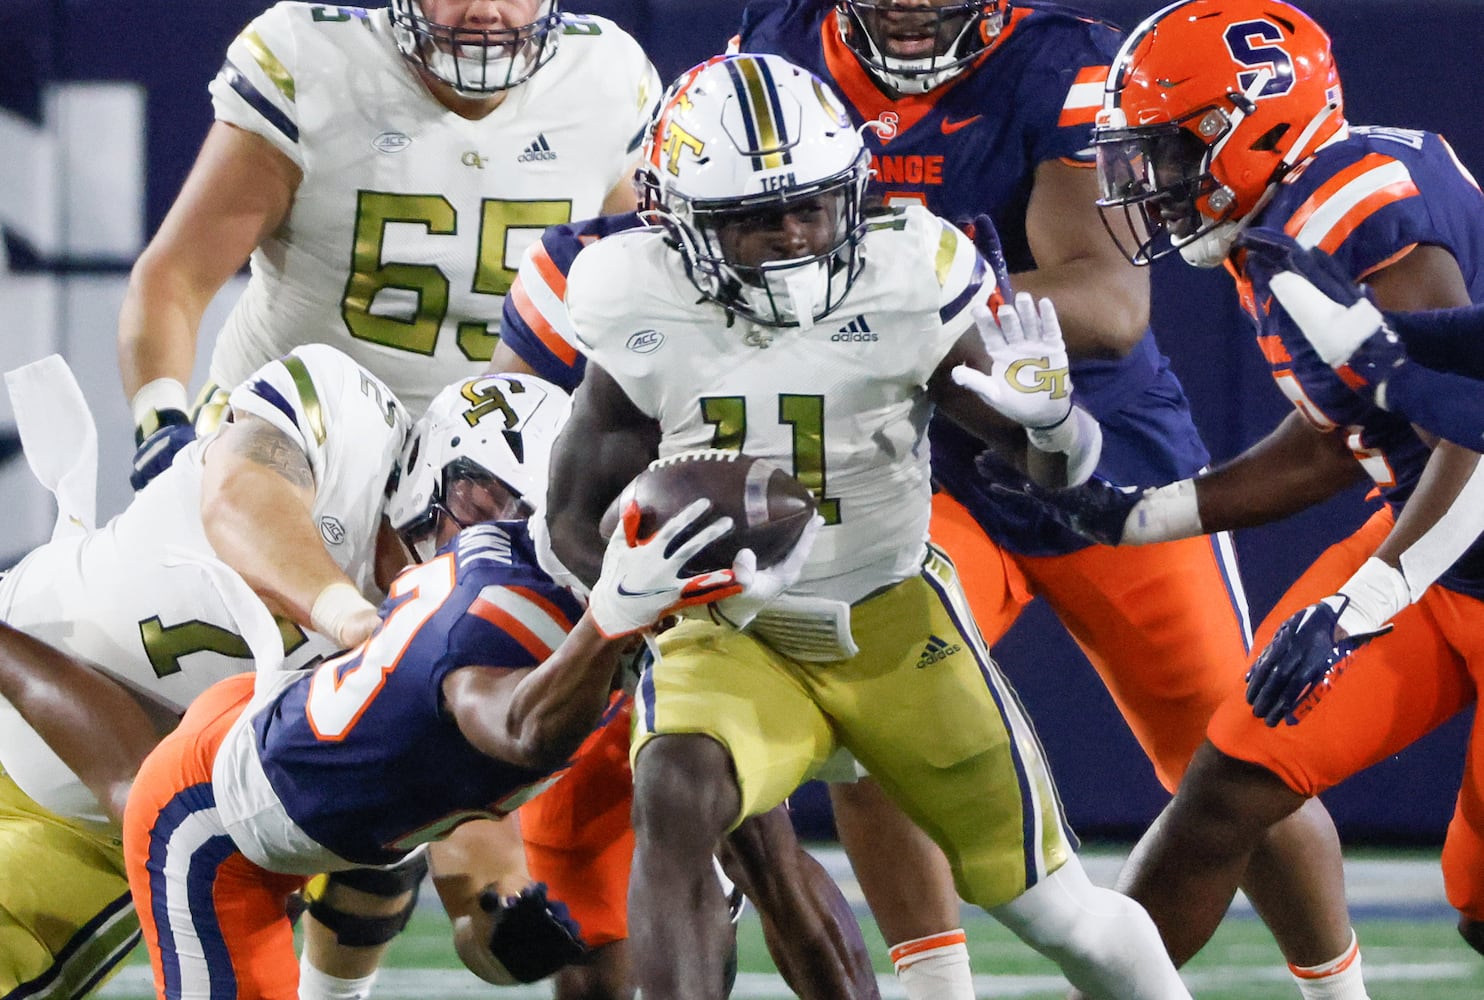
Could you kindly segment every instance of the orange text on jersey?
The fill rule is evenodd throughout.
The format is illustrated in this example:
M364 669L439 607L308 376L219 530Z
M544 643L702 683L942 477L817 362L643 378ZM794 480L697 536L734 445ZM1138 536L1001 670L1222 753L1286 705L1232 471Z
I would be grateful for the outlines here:
M876 183L897 183L939 185L943 184L943 155L888 155L878 154L872 156L871 165Z

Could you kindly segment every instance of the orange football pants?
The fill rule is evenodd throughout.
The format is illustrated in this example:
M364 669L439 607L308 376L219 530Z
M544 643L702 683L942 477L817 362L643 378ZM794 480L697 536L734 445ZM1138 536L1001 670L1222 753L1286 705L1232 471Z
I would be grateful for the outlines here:
M129 882L153 970L156 995L163 1000L297 1000L299 976L292 927L286 913L287 898L307 880L266 871L241 856L217 819L211 783L212 765L226 733L246 707L252 695L254 676L246 673L214 684L191 704L178 728L147 757L132 788L125 814L124 849Z
M627 895L635 840L630 818L633 787L628 755L633 701L625 695L605 724L588 737L559 781L519 808L520 824L530 876L548 885L549 897L566 904L590 948L627 938Z
M1235 692L1217 711L1210 728L1210 739L1224 754L1268 768L1299 794L1316 795L1382 759L1395 754L1474 703L1484 674L1484 602L1435 586L1392 620L1395 630L1368 643L1343 663L1321 699L1308 703L1298 723L1270 728L1254 717L1242 691ZM1449 904L1473 920L1484 920L1484 741L1477 721L1470 737L1462 782L1445 840L1441 859ZM1392 514L1383 508L1352 536L1328 549L1285 594L1259 630L1259 650L1290 614L1335 592L1378 546L1392 528Z
M1093 546L1061 556L1026 556L1006 551L989 539L967 510L944 492L934 494L931 537L953 560L982 634L990 645L1002 638L1031 599L1039 595L1049 603L1096 670L1167 791L1174 791L1192 755L1205 739L1207 724L1218 705L1240 685L1247 661L1246 608L1232 555L1214 535L1136 547Z

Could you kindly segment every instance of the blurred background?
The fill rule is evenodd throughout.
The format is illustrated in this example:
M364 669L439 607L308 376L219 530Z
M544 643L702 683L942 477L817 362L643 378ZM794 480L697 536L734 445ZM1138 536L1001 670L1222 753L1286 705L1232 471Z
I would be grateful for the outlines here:
M0 371L58 352L75 368L99 426L99 518L114 515L128 502L132 428L116 371L114 326L131 262L162 220L212 119L207 87L236 32L269 4L263 0L130 0L0 0L0 336ZM1471 171L1484 170L1484 130L1473 69L1484 46L1484 5L1477 0L1313 0L1303 6L1332 34L1350 121L1441 131ZM1141 831L1166 798L1083 656L1048 612L1037 605L995 650L1036 719L1075 828L1086 839L1128 839ZM1223 272L1198 272L1170 258L1154 268L1154 324L1160 343L1186 387L1209 449L1219 459L1236 454L1271 428L1289 407L1271 382ZM1325 797L1348 843L1439 844L1451 811L1472 712ZM638 37L665 78L724 47L744 4L738 0L566 0L564 7L608 16ZM1322 547L1352 531L1369 509L1358 490L1278 526L1242 533L1237 539L1255 622ZM20 461L0 469L0 510L5 511L0 567L48 537L55 508ZM1074 6L1128 29L1162 5L1144 0L1082 0ZM805 788L795 799L797 823L812 838L831 832L827 804L818 788ZM229 284L205 318L196 389L217 327L241 287ZM11 422L9 401L0 398L0 426Z

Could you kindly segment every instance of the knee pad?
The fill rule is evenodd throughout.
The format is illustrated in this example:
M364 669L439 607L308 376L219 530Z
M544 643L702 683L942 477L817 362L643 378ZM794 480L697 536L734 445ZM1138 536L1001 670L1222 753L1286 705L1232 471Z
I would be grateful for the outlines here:
M334 933L339 944L348 947L368 947L386 944L405 928L415 908L421 884L428 871L426 851L419 851L395 866L383 869L352 869L315 877L305 888L304 897L309 914ZM341 886L386 899L394 899L410 893L404 905L395 914L367 915L349 912L330 889Z

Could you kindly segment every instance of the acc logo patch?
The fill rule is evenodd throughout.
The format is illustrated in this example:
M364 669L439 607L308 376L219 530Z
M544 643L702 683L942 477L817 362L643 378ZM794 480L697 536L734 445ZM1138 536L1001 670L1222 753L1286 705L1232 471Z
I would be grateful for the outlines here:
M657 330L647 329L632 334L628 339L626 345L629 350L638 354L649 354L657 350L663 343L665 339L664 335Z
M322 536L327 543L333 545L339 545L345 540L346 530L340 521L334 517L328 515L321 518L319 526Z
M388 131L380 134L372 141L372 146L380 152L389 154L399 152L409 147L413 140L404 133L393 131Z

